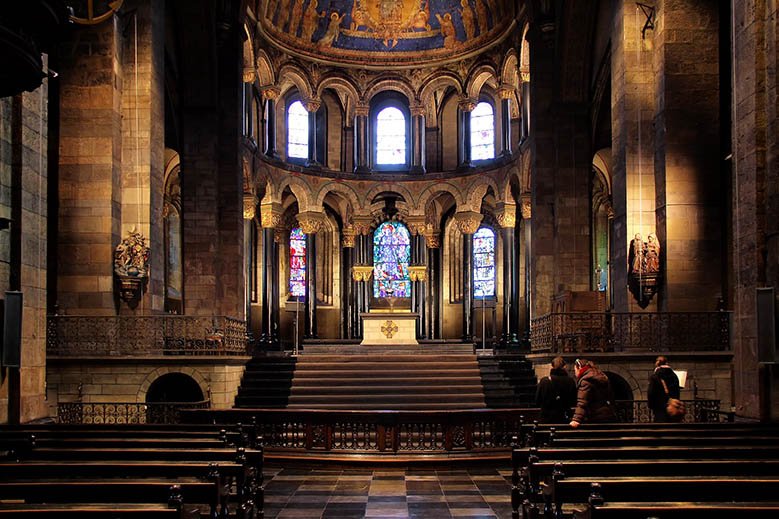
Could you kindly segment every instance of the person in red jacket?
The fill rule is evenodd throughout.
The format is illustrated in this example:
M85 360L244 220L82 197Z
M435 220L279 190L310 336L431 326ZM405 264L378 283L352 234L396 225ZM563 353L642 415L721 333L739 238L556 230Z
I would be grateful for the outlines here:
M585 359L577 359L574 364L575 374L577 378L577 403L570 426L575 428L584 423L600 423L617 421L612 405L613 396L608 377L592 362Z

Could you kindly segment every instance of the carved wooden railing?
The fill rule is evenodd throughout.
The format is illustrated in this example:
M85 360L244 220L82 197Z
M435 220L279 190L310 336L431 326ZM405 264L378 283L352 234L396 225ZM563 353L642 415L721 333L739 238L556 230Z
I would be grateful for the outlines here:
M246 325L244 321L224 316L210 317L168 315L146 316L88 316L54 315L47 318L47 353L51 356L115 356L184 355L246 355Z
M134 424L175 424L180 423L180 410L185 409L208 409L211 405L209 400L195 402L164 402L148 403L126 402L89 403L77 402L58 403L57 423L70 424L100 424L111 425Z
M706 423L733 422L735 417L733 412L724 412L720 411L720 400L714 399L693 399L684 401L687 412L684 417L683 423ZM654 418L652 411L649 409L647 401L618 401L615 401L615 410L619 421L627 423L645 423L652 422Z
M573 312L548 314L531 321L531 347L534 352L569 353L608 352L632 352L730 351L730 312L665 312L661 313Z

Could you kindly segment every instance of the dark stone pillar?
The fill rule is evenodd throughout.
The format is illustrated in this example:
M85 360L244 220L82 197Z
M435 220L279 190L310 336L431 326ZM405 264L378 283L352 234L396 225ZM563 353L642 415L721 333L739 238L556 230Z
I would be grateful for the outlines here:
M512 153L511 136L511 96L513 96L513 89L506 87L499 89L499 93L501 100L501 156L504 157L511 157Z
M263 258L261 266L262 287L261 308L262 306L261 336L259 340L262 349L267 350L272 348L273 344L273 318L272 311L273 289L273 257L274 229L271 227L263 227L262 234L262 248Z
M306 286L305 291L304 322L304 338L317 338L316 294L316 234L312 233L306 233Z
M522 238L517 244L517 246L523 246L524 266L524 304L522 317L523 327L521 334L521 342L525 348L529 348L530 343L531 311L532 306L531 283L532 232L531 217L531 209L530 200L523 200L521 208L522 214L521 228ZM519 275L519 266L517 261L515 267L516 278L518 281ZM519 323L520 311L519 305L516 308L516 317Z
M426 138L425 131L425 123L424 106L413 106L411 110L412 112L411 138L412 150L412 160L411 173L420 174L425 173L425 142Z
M355 337L354 318L356 311L354 292L354 283L352 272L352 268L354 264L355 238L353 230L347 228L342 231L342 295L341 299L342 303L342 338L351 339Z
M308 111L309 121L308 158L306 162L306 166L316 168L323 166L318 160L317 153L317 135L318 131L317 124L317 112L321 106L321 101L317 100L309 99L304 102L304 108Z
M473 324L472 320L473 316L473 267L472 263L473 249L473 234L462 234L463 244L463 286L462 315L463 332L462 337L463 342L473 342Z
M426 236L427 255L428 263L428 277L427 284L428 290L427 335L429 339L433 339L440 338L441 323L440 318L441 314L440 309L440 247L440 233L428 232Z
M255 274L252 269L253 265L253 261L256 249L256 244L253 239L253 219L255 212L256 198L252 195L250 198L244 197L244 276L246 280L244 293L245 301L246 340L249 347L253 345L251 310L251 292Z
M354 134L355 142L354 146L355 154L355 167L354 169L355 173L368 173L370 170L368 163L369 148L368 141L368 116L369 110L367 106L359 106L355 108L355 123Z
M529 82L523 79L521 86L521 115L520 138L520 142L524 142L527 138L529 134L529 119L530 115L529 112L530 102L529 95L530 93ZM529 73L527 73L528 79L529 81Z
M272 345L274 349L283 349L280 336L280 297L279 274L279 259L280 249L285 240L285 233L280 228L274 228L274 238L273 242L271 278L272 282L271 318L272 322Z
M461 130L459 142L460 165L459 166L460 169L467 169L472 167L471 158L471 113L477 104L469 99L465 99L458 104L458 111L460 123L460 130Z
M265 115L266 119L264 124L265 130L265 155L270 158L278 158L276 150L276 124L275 101L281 91L276 86L262 90L262 95L266 102Z
M501 340L501 345L506 348L514 348L519 346L518 335L517 309L519 301L516 252L514 220L506 220L502 229L503 255L503 332Z

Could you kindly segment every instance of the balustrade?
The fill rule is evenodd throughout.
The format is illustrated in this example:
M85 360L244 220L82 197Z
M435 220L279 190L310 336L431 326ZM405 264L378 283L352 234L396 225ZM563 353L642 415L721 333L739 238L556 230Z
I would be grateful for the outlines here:
M209 317L165 315L153 316L72 316L54 315L47 318L47 355L52 356L139 356L162 355L246 355L246 326L245 321L223 316Z
M551 313L532 320L531 325L531 347L533 352L568 353L609 352L637 352L728 351L730 347L730 312L675 312L653 313L570 312L566 313Z

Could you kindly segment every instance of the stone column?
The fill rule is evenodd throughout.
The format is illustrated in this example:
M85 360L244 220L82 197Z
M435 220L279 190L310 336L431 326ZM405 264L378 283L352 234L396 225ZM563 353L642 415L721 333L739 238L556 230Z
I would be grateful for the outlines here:
M425 141L426 137L425 118L425 109L424 105L418 104L411 107L412 122L411 127L412 158L411 173L417 174L421 174L425 172Z
M342 292L341 296L342 314L342 325L341 333L343 338L350 339L355 338L354 319L354 314L356 313L354 283L352 273L355 257L354 253L355 249L355 231L353 226L349 225L342 230Z
M463 312L462 316L463 332L462 338L463 342L473 342L473 324L472 320L473 300L473 267L472 263L473 249L473 235L479 228L483 215L474 211L464 211L454 213L455 224L462 234L463 244L463 297L462 306Z
M507 202L497 205L496 218L501 228L503 248L503 333L501 339L501 345L506 348L513 348L519 346L518 336L517 308L519 303L518 280L518 266L516 258L515 228L516 224L516 204Z
M409 270L409 276L411 280L411 311L419 314L419 318L417 321L417 338L425 338L426 334L425 328L426 320L425 298L426 284L426 258L424 242L424 234L425 224L424 217L409 217L406 222L411 234L411 254Z
M280 336L280 267L280 251L284 243L287 243L288 234L288 230L279 225L274 229L273 262L273 275L271 309L272 333L272 342L274 346L281 350L283 349Z
M428 288L428 322L427 320L428 330L427 335L429 339L433 339L440 338L441 323L440 300L439 294L441 290L440 283L440 231L436 230L429 224L425 231L425 238L427 250L428 264L428 280L427 284Z
M264 122L265 134L265 147L264 152L267 157L274 159L278 158L276 147L277 138L276 135L276 110L275 108L276 100L280 94L280 89L276 86L264 88L261 93L266 104L264 114L266 118Z
M321 99L308 98L303 101L303 107L307 110L309 117L309 122L308 157L306 164L307 167L316 168L321 168L322 166L317 155L317 136L318 132L317 123L317 112L321 106Z
M256 215L257 198L254 194L246 193L243 200L244 204L243 216L244 220L244 277L246 281L244 294L245 300L246 328L247 345L251 346L253 342L251 315L251 289L255 274L252 268L253 258L256 247L252 234L252 222Z
M529 130L530 114L529 110L530 106L530 73L529 69L527 70L520 69L521 86L520 87L521 119L520 142L524 142L527 138L529 134Z
M318 212L309 211L297 214L297 219L306 238L306 282L304 316L304 338L317 338L318 334L317 327L316 302L316 235L323 227L325 220L325 214Z
M471 113L477 104L475 100L468 98L463 98L458 104L458 111L460 123L460 131L459 148L460 164L458 169L468 169L472 167L471 156Z
M532 238L531 205L531 199L530 195L522 195L521 204L521 214L522 218L521 223L522 238L521 243L524 247L522 251L522 256L524 256L524 267L523 294L524 304L520 312L520 306L517 305L515 311L515 322L520 323L520 313L522 316L522 330L518 328L518 332L521 336L521 343L529 349L530 339L531 312L532 304L531 281ZM515 279L519 280L519 263L515 262Z
M355 173L368 173L370 169L368 161L369 153L368 122L369 106L364 104L360 104L355 107L354 137L355 138L354 149L355 156L354 161L355 165L354 170Z
M261 332L259 343L264 350L276 349L277 343L273 342L279 338L274 337L275 326L273 309L274 303L274 288L277 284L278 276L278 264L275 252L276 247L275 238L275 230L282 220L282 209L279 203L265 203L261 205L262 247L263 256L261 265L262 287L261 305L262 309Z
M512 154L511 125L511 100L514 94L514 89L509 85L502 85L498 91L499 96L501 100L501 148L500 155L505 158L510 158Z

